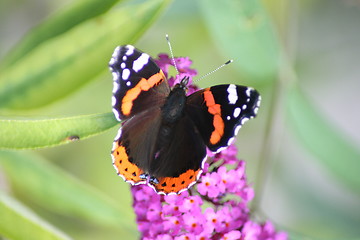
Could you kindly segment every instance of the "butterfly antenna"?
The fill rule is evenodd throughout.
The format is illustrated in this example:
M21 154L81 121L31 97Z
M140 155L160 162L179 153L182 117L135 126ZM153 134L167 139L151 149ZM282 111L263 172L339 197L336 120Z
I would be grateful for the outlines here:
M172 60L177 73L178 76L179 74L179 73L174 57L171 44L169 38L168 34L166 34L166 38L170 51Z
M209 75L214 73L223 67L233 62L233 60L228 60L228 61L218 67L212 71L202 76L194 81L193 82L193 83L197 82L206 77L209 76Z

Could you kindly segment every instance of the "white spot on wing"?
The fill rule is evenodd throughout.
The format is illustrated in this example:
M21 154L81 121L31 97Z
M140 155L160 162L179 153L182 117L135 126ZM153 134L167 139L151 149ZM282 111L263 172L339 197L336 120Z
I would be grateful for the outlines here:
M227 143L228 146L230 146L233 142L235 138L233 137L229 139Z
M115 93L119 90L119 85L120 87L119 83L114 81L113 84L113 88L112 92Z
M201 169L204 169L205 165L208 155L206 154L201 163ZM202 172L202 170L201 170L198 175L199 178Z
M122 62L120 66L121 66L121 67L123 70L126 66L125 62Z
M238 107L234 109L234 113L233 114L234 118L236 118L240 115L241 111L242 110Z
M111 99L112 99L112 106L115 106L116 104L116 99L113 95Z
M112 55L112 56L116 61L117 56L118 57L120 50L120 46L117 46L114 50L114 51Z
M117 72L112 71L113 80L116 81L119 79L119 73Z
M259 96L256 106L255 110L254 108L254 112L256 115L260 106L261 98L261 96Z
M215 154L220 152L226 149L228 147L221 147L214 152L212 153L216 153Z
M242 126L245 122L249 120L249 118L243 118L241 121Z
M248 89L247 87L246 94L249 98L250 96L250 95L253 90L253 89L249 87Z
M236 87L234 84L230 84L227 90L228 94L228 99L230 104L235 104L237 102L238 98Z
M243 105L242 108L244 111L247 107L247 105Z
M124 55L122 59L124 61L128 60L127 59L127 56Z
M239 125L235 128L234 135L236 136L238 133L241 127L241 125Z
M120 127L114 141L118 141L120 138L122 133L122 129Z
M124 69L122 73L122 79L124 80L128 80L128 79L130 75L130 70L128 69Z
M129 182L133 185L138 185L147 183L146 182L146 180L142 181L135 183L132 181L126 181Z
M109 65L113 65L116 61L115 58L112 57L109 62Z
M142 53L139 58L134 61L133 66L133 70L136 72L140 71L148 62L149 60L149 55L145 53Z
M230 120L232 118L229 116L227 116L227 120Z
M125 55L129 56L133 54L134 53L134 49L136 49L131 45L127 45L126 47L128 48L127 53L126 51Z
M127 181L126 180L126 178L122 175L118 173L118 177L119 176L126 182L129 182ZM118 171L118 170L114 164L115 169ZM130 182L129 183L133 185L134 184Z
M126 84L128 87L131 86L131 82L129 81L127 81Z
M112 110L115 116L118 121L121 121L120 116L118 110L117 110L113 108Z

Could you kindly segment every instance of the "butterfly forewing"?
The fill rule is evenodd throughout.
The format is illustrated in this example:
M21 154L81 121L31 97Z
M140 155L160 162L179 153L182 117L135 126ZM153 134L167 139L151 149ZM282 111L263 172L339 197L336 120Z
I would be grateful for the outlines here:
M154 61L149 55L138 50L129 44L125 46L120 46L116 48L109 63L109 66L113 76L113 97L112 99L113 111L118 120L126 119L152 107L162 105L170 91L170 89L163 73Z

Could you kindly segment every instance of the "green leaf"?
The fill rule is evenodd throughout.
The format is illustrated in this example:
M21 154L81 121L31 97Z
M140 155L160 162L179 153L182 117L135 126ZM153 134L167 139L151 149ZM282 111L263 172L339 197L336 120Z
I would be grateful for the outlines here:
M200 0L201 8L206 21L207 26L211 34L218 44L220 49L224 50L226 56L234 59L234 65L236 63L244 79L269 81L274 79L277 75L279 64L280 49L279 44L274 32L269 16L259 0L245 0L241 1L235 0L225 0L221 1L215 0Z
M80 218L86 221L91 221L99 225L116 227L117 230L131 234L136 234L135 220L132 211L131 205L123 204L120 198L116 203L111 199L97 190L75 178L36 155L29 152L24 153L16 152L0 151L0 165L10 180L14 188L42 207L58 213L62 215L67 215Z
M48 40L40 45L15 64L0 73L0 108L13 109L27 109L39 107L64 97L77 89L107 69L108 62L114 49L118 45L132 43L141 36L143 32L147 29L168 4L171 0L154 0L152 1L147 1L141 4L133 4L110 12L105 15L90 19L75 27L63 34Z
M67 31L78 24L88 19L101 15L107 11L116 3L122 1L116 0L104 0L100 2L97 0L78 0L68 5L56 12L40 25L30 31L16 46L6 57L2 63L0 69L3 69L12 65L18 60L24 57L28 53L34 49L40 44L48 39L53 38Z
M75 140L83 139L102 132L120 123L114 117L113 113L105 113L103 114L96 114L64 118L48 119L26 120L8 120L0 119L0 149L26 149L44 147L48 147L68 143Z
M298 88L294 88L288 95L287 105L289 123L304 146L317 157L320 162L341 181L349 187L359 192L360 188L360 180L359 176L360 170L360 153L358 149L350 143L347 137L340 134L335 127L326 120L314 107L305 96Z
M14 199L2 192L0 192L0 214L1 218L0 225L0 235L6 239L19 240L26 239L49 240L59 240L70 239L69 237L40 218L30 210Z

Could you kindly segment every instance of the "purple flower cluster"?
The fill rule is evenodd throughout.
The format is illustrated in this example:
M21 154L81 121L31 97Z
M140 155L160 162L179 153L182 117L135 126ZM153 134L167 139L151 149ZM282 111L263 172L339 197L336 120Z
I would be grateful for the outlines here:
M245 172L245 162L237 159L237 147L232 145L216 155L208 152L211 162L206 162L203 173L198 184L178 195L159 195L150 187L146 185L132 186L133 204L139 231L143 240L151 239L166 240L218 239L265 240L287 240L287 233L277 232L271 222L259 224L250 220L248 204L254 197L254 190L247 184ZM171 86L179 82L184 75L194 77L197 71L190 69L191 61L187 58L175 58L180 76L168 79ZM164 72L168 74L168 67L173 64L167 55L161 54L157 63ZM189 87L189 93L196 91L196 86Z

